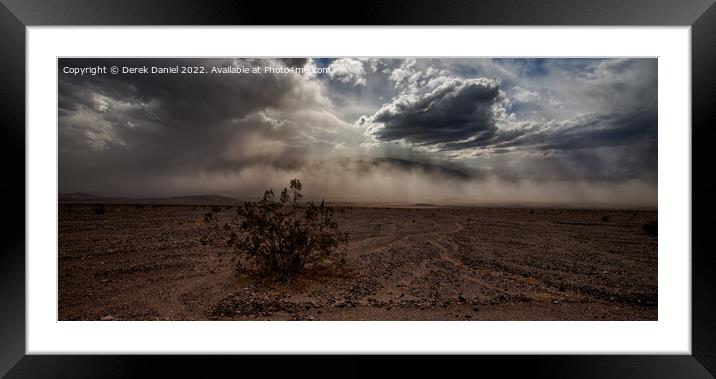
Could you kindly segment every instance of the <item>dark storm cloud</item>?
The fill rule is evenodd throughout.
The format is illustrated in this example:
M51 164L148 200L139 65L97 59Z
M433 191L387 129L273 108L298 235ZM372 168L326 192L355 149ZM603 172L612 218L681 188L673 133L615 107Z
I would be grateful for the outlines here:
M505 137L503 141L490 146L487 152L481 153L484 160L489 161L490 166L503 177L510 180L528 179L573 180L598 180L605 181L626 180L638 178L655 183L657 178L658 147L657 142L657 114L655 109L647 109L627 114L591 115L581 117L558 124L532 130L512 138ZM467 146L453 146L451 148L463 148Z
M448 150L461 150L471 148L490 148L492 153L496 153L514 151L507 148L548 152L576 150L603 147L631 145L643 141L656 147L657 135L657 109L645 109L625 114L598 114L586 115L562 122L544 125L533 123L525 123L517 129L503 130L494 129L491 140L473 138L460 142L441 144L442 148Z
M509 64L517 76L506 75L509 79L508 91L504 90L502 81L485 77L468 79L458 78L459 72L435 68L444 62L408 61L391 72L397 87L402 88L402 93L371 115L361 118L358 124L366 127L366 133L383 142L398 142L457 157L477 171L486 167L495 175L511 180L523 178L540 179L556 179L623 180L637 178L656 182L657 159L656 61L627 59L541 60L494 60L498 64ZM545 115L571 115L565 105L575 109L570 117L545 119ZM517 108L521 111L526 120L513 113ZM487 68L491 72L499 72L500 68ZM531 89L519 87L517 82ZM472 69L470 75L478 74ZM524 79L517 81L521 74Z
M467 139L480 140L489 140L495 135L497 128L494 121L493 109L499 100L500 93L496 82L485 79L473 79L467 80L453 79L442 84L430 92L423 95L409 95L401 96L391 103L383 107L369 119L360 122L371 124L380 124L371 133L379 139L385 141L403 140L420 145L443 144Z
M320 196L372 200L401 201L407 199L429 201L433 198L534 201L580 201L585 199L650 205L656 202L657 149L656 59L420 59L378 58L152 59L59 59L58 94L60 191L80 191L130 196L216 193L243 196L260 192L298 175ZM322 74L202 75L176 75L106 74L78 76L63 73L63 67L116 66L200 66L319 67L333 70Z
M307 58L278 58L278 60L282 62L286 67L302 67L306 64L307 60Z
M362 124L377 125L368 131L381 141L401 140L420 145L434 145L443 150L460 150L474 148L488 148L527 147L542 150L568 150L630 144L642 139L656 140L657 112L652 108L639 110L625 114L594 114L581 116L565 122L549 124L525 123L513 128L499 128L498 123L508 121L499 119L504 113L504 96L496 82L485 79L475 80L464 80L454 79L444 83L432 91L423 95L412 95L400 97L376 112L372 117L358 121Z
M626 146L634 144L640 141L646 141L656 146L657 136L657 109L645 109L626 114L613 114L591 115L579 118L568 123L563 127L558 129L553 132L545 131L530 138L540 150L569 150L611 146ZM544 138L539 138L542 133Z
M228 65L263 66L301 65L305 60L293 59L289 61L253 59L244 60L222 59L60 59L59 64L59 109L60 183L63 188L83 188L88 184L126 182L153 175L188 174L213 170L229 169L267 162L276 167L288 167L300 164L309 143L298 128L282 119L283 113L320 107L321 96L317 89L293 74L232 76L228 75L116 75L76 76L62 73L62 67L121 66L135 67L148 66L224 66ZM254 145L280 144L280 153L257 154L232 158L226 156L238 134L251 137ZM276 110L276 119L266 115Z

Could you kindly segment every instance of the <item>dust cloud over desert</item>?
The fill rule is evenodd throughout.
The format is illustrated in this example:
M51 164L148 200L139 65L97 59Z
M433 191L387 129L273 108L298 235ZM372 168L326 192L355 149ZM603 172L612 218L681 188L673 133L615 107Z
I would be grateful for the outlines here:
M492 204L655 208L657 204L657 160L656 59L442 59L438 58L174 59L102 59L62 59L59 66L168 64L219 66L235 65L307 68L280 74L179 76L165 75L109 75L81 76L59 73L59 186L62 193L79 192L105 196L150 197L215 194L251 201L269 188L280 189L291 178L301 178L309 198L361 203L384 202L487 205Z

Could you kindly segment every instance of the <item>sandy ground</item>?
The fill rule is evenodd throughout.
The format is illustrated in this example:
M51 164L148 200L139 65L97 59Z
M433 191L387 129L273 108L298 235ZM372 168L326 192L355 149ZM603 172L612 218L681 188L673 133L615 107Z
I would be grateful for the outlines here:
M59 320L552 320L657 320L657 237L645 234L640 224L657 219L656 211L635 211L521 208L403 208L347 207L338 216L343 229L349 232L349 241L340 251L346 258L344 269L327 272L318 268L286 283L265 283L248 274L236 276L232 262L233 252L226 246L224 224L235 215L235 209L224 205L205 222L204 216L212 206L160 206L108 205L104 214L94 214L91 205L59 205Z

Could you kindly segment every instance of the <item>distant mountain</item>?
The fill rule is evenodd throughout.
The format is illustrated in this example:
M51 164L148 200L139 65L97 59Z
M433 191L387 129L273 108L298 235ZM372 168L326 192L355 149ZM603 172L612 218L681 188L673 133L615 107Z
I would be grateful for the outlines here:
M99 196L85 193L77 192L70 193L59 193L58 199L60 203L97 203L116 202L129 201L133 199L117 197L111 197Z
M67 201L82 201L91 200L99 198L99 197L92 195L84 193L76 192L72 192L74 193L61 193L59 194L59 198L60 202Z
M413 170L421 171L427 174L436 174L460 180L469 180L471 176L460 170L439 165L425 163L402 159L392 158L376 158L371 162L375 165L387 165L399 169L408 171Z
M58 197L60 203L91 204L149 204L182 205L226 205L241 204L241 201L231 197L223 196L214 194L204 195L194 195L156 198L141 198L109 197L99 196L83 193L60 193Z
M213 194L207 195L193 195L160 198L143 199L155 203L190 204L238 204L242 202L231 197Z

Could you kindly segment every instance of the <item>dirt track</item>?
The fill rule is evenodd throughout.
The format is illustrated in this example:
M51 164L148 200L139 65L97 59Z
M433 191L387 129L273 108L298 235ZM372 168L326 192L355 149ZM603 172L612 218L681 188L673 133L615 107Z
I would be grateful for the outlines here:
M342 227L350 233L350 240L343 249L347 262L344 270L327 273L317 269L285 284L263 284L250 275L234 276L231 250L226 247L224 225L235 213L234 208L222 207L205 220L212 206L160 206L108 205L104 214L94 214L91 205L59 205L59 320L205 320L210 319L271 320L657 320L657 238L644 233L640 224L657 218L656 211L628 211L506 208L398 208L346 207L338 216Z

